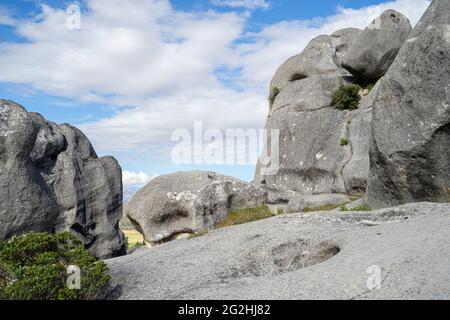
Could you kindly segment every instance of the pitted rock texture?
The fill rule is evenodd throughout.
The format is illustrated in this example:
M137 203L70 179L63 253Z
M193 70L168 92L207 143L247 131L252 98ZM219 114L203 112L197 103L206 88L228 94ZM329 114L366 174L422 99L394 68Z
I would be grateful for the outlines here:
M450 299L450 274L448 270L450 233L450 204L419 203L370 212L323 212L303 214L287 214L252 223L215 230L201 237L173 241L150 249L143 248L130 255L107 261L112 277L113 297L121 299L164 299L168 300L185 299L251 299L262 300L292 299L296 300L309 299ZM380 290L369 290L368 281L375 270L381 270Z
M211 172L192 171L194 172L181 172L157 177L151 181L134 196L127 206L126 214L137 230L143 234L146 242L150 245L172 240L181 234L201 232L212 228L224 220L229 212L239 209L255 208L261 206L266 200L265 192L258 189L252 184L230 177Z
M379 84L378 94L373 104L373 117L370 156L371 162L367 198L368 205L373 208L379 208L419 201L450 202L450 1L434 0L403 46L394 63Z
M0 174L0 221L0 239L4 240L16 235L32 232L52 232L69 230L79 238L93 254L100 258L109 258L125 254L124 236L117 225L122 215L122 192L121 169L116 160L110 157L98 158L90 142L82 132L70 125L58 125L44 119L41 115L27 112L22 106L10 101L0 100L0 157L1 161Z

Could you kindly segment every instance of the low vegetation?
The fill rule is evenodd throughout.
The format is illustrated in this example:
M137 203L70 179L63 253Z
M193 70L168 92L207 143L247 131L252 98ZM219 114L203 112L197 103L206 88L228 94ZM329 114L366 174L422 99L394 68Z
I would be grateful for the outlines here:
M371 211L371 208L368 206L364 204L362 205L360 205L351 209L346 208L348 207L342 206L340 211L347 212L352 212L367 211Z
M302 211L305 212L316 212L327 211L331 211L339 208L343 205L341 204L337 204L339 205L333 204L327 204L329 205L325 205L314 208L306 208Z
M108 268L104 262L96 259L83 245L76 237L66 232L57 234L39 233L34 233L13 238L8 242L0 244L0 300L83 300L95 298L101 288L105 286L110 279ZM67 283L72 273L69 266L76 266L80 271L80 288L69 288Z
M276 97L280 94L281 90L277 87L273 87L271 90L268 100L269 100L270 106L272 106L274 104Z
M349 140L345 138L343 138L340 140L340 144L341 146L345 146L349 145Z
M136 246L143 246L144 244L144 240L143 235L138 232L138 231L130 229L124 229L126 230L121 230L123 231L125 235L125 239L127 246L128 249L130 249Z
M337 90L333 96L333 101L332 103L335 108L339 110L355 110L358 108L361 98L359 94L361 87L355 84L349 85L343 85Z
M226 227L236 225L247 223L268 218L275 216L271 211L268 206L265 205L257 208L243 209L234 211L228 214L227 218L221 223L216 227L219 228Z

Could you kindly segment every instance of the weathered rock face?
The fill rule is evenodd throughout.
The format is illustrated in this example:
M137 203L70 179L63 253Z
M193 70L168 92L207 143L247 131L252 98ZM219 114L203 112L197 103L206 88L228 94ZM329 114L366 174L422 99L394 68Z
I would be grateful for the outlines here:
M435 0L420 21L400 51L396 60L384 78L380 81L378 94L373 104L373 127L370 155L371 162L367 196L367 202L373 209L411 202L424 201L446 202L450 200L450 29L450 1Z
M351 28L341 30L336 32L331 36L320 36L312 40L307 46L302 53L290 58L278 68L271 82L271 90L276 87L282 90L286 88L290 84L314 75L323 75L327 76L348 74L347 72L336 65L334 60L344 55L349 46L356 38L361 31L358 29Z
M157 177L135 195L128 204L126 214L139 232L143 234L146 242L150 245L170 240L183 233L193 233L212 228L224 220L226 216L230 211L261 206L265 200L265 193L254 186L243 181L211 172L183 172Z
M361 32L357 29L346 29L335 32L332 36L324 36L314 39L303 53L290 59L279 68L271 84L271 88L279 88L280 92L273 101L266 125L267 130L279 130L279 169L276 173L265 174L261 161L257 167L255 178L256 184L267 189L269 203L286 203L299 194L346 193L360 196L364 194L369 170L369 149L371 114L371 105L377 90L377 86L367 95L362 96L360 108L354 111L339 111L332 106L333 96L340 86L355 81L350 74L339 66L340 60ZM341 145L341 139L349 140L347 145ZM304 77L295 77L301 73ZM272 152L271 157L278 155Z
M343 56L341 60L341 65L358 78L369 81L377 80L385 74L393 62L398 52L410 33L412 28L408 19L400 13L394 10L387 10L361 33L358 36L356 40L352 42L347 51Z
M298 195L291 199L287 208L287 212L291 213L307 211L308 209L316 211L324 206L342 206L351 202L348 196L341 194L322 194L318 195Z
M98 158L89 141L81 131L68 125L57 125L46 120L40 115L28 112L20 106L10 101L0 100L0 120L1 136L0 158L2 162L0 177L1 188L0 197L2 205L0 209L0 239L6 239L12 236L33 231L58 231L71 230L97 257L108 258L120 255L125 253L124 237L118 226L122 213L122 194L121 169L116 160L110 157Z
M52 231L54 223L60 212L59 208L44 180L37 171L30 158L38 132L38 128L24 108L11 102L0 100L0 240L4 240L21 233L34 232L48 232Z

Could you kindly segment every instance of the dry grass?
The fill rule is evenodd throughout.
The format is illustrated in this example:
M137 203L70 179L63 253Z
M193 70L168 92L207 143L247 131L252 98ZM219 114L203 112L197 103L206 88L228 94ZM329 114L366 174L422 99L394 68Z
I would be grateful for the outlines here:
M364 205L361 205L351 209L349 209L344 206L342 206L340 211L345 212L349 211L350 212L357 212L368 211L372 211L370 207L368 205L362 204Z
M122 230L127 238L128 240L128 244L129 248L131 248L135 246L137 244L142 244L144 241L142 234L141 234L135 230L127 229L129 230Z
M194 233L189 236L189 239L191 239L203 236L208 234L209 232L209 230L205 230L203 231Z
M234 211L228 214L227 218L221 223L216 228L221 228L236 225L243 224L272 217L276 215L270 211L269 206L262 206L262 207L247 209L243 209Z
M345 204L341 204L335 205L337 204L332 204L324 205L319 207L313 208L306 208L302 211L305 212L316 212L327 211L331 211L340 208L349 203L343 203Z

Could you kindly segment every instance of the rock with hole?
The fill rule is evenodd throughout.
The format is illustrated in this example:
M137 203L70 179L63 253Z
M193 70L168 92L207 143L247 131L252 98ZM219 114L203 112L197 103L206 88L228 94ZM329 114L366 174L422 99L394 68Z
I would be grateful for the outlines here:
M387 71L393 62L398 52L411 31L411 25L408 19L400 13L394 10L387 10L371 23L357 38L348 49L341 59L341 65L351 73L358 78L367 81L375 81L382 77Z

